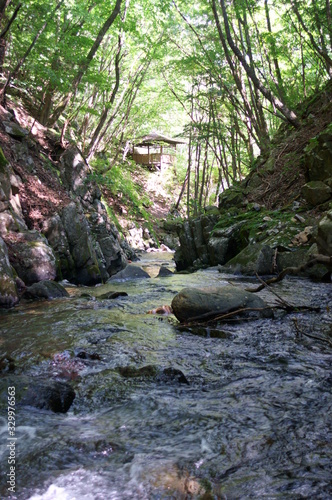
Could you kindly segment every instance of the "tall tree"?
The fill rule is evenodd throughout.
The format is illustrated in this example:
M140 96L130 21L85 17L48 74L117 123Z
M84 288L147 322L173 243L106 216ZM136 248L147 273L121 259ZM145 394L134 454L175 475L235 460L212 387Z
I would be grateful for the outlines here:
M256 89L260 91L263 96L270 102L275 109L279 111L286 120L295 127L299 127L299 122L295 112L287 107L287 105L274 95L271 90L264 85L257 76L255 69L248 64L245 58L234 41L231 35L228 16L224 0L220 0L220 2L224 24L225 32L228 45L233 53L240 62ZM218 13L215 0L212 0L212 8L219 35L222 42L224 45L224 36L222 32Z

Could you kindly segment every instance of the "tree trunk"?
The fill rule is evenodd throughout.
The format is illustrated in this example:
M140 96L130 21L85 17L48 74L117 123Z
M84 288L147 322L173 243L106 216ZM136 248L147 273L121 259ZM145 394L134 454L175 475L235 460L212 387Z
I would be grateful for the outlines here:
M52 12L49 18L47 19L42 27L35 36L32 42L18 63L8 77L3 88L1 89L0 94L0 102L1 104L5 101L6 91L11 81L15 76L28 57L30 53L33 49L39 38L46 28L50 19L54 16L55 13L60 7L64 0L60 0L60 1L56 6Z
M280 112L283 117L292 125L297 128L299 127L298 119L294 111L290 110L284 103L273 95L270 89L266 88L257 77L254 68L250 67L246 60L234 42L231 36L228 18L224 0L220 0L222 11L226 36L227 41L230 48L243 67L253 84L272 105L276 109ZM220 37L221 30L219 18L216 7L216 1L212 0L212 6L213 12L217 26L219 25L218 31Z
M329 56L327 52L324 48L320 48L316 42L312 34L309 30L305 24L301 15L298 8L297 1L295 0L291 0L292 9L296 16L302 28L307 34L309 37L312 47L323 60L326 68L326 70L329 76L332 77L332 60Z
M115 82L108 105L105 108L99 120L99 122L92 136L88 149L86 153L87 157L93 156L94 148L95 144L106 121L109 111L113 105L115 98L119 88L120 82L120 58L122 46L122 36L123 35L119 34L118 39L118 46L115 59Z
M104 23L97 36L84 62L83 62L72 83L72 89L71 91L53 114L56 120L60 117L61 113L65 110L71 100L76 94L79 85L82 79L96 53L102 42L107 32L110 28L114 22L120 12L122 0L116 0L115 6L111 14ZM67 128L69 124L67 120L64 125L62 133L62 137L64 137Z

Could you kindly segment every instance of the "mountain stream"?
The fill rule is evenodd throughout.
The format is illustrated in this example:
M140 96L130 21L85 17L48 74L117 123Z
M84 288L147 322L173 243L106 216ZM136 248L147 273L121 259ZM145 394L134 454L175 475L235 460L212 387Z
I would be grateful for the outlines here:
M287 278L272 288L285 300L296 305L320 306L320 312L303 311L289 314L279 310L274 318L194 327L180 325L174 317L146 314L150 310L171 302L174 295L184 287L221 286L231 283L243 288L253 285L253 279L220 274L216 268L156 278L161 262L173 267L172 254L150 252L137 264L149 272L151 279L117 281L93 288L69 287L70 298L22 303L14 309L0 312L0 356L11 360L1 374L0 450L1 466L0 496L4 498L37 500L210 499L332 499L332 336L331 285L295 278ZM22 377L30 383L40 379L65 381L74 387L76 398L67 413L57 413L16 403L15 476L15 493L8 490L9 457L7 415L7 387L15 386ZM271 305L278 299L273 292L266 290L258 294ZM113 299L97 299L107 291L128 293Z

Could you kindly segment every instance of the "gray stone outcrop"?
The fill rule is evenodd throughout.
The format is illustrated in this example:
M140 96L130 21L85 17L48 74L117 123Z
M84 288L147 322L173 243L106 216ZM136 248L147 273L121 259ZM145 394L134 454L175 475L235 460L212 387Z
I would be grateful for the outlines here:
M52 249L48 244L46 238L37 231L25 231L17 234L14 242L8 243L10 251L9 253L11 263L17 274L27 286L35 282L43 280L54 280L57 274L56 267L56 258Z
M9 261L7 246L0 236L0 307L12 307L17 304L19 300L16 286L15 279L12 268Z
M327 201L331 198L331 189L328 185L321 181L310 181L303 186L301 192L302 195L309 205L314 206L319 205Z
M318 251L325 255L332 256L332 210L330 210L321 220L318 225L318 232L316 240L317 240Z

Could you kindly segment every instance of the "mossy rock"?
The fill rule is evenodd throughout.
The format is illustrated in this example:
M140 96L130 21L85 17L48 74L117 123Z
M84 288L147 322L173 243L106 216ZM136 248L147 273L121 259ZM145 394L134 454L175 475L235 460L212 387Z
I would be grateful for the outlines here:
M267 245L262 243L258 243L249 245L227 263L227 266L220 268L221 272L226 271L248 275L255 275L256 273L263 275L271 274L273 270L272 260L274 255L274 249Z
M12 307L17 304L19 300L15 281L15 277L13 273L12 268L9 262L7 247L4 241L0 237L0 307Z
M0 172L4 173L6 172L5 168L7 164L8 166L8 161L5 156L1 147L0 148Z
M225 209L231 207L237 206L241 206L243 202L244 198L244 194L242 190L230 189L225 191L219 196L219 209Z

